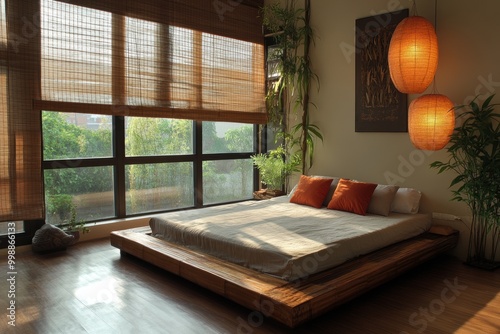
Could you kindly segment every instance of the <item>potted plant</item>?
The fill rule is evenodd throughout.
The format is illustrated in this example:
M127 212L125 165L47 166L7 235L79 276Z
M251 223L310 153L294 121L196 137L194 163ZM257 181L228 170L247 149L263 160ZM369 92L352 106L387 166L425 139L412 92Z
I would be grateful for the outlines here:
M310 15L311 7L310 0L305 0L304 8L295 8L295 0L288 0L282 5L277 2L263 6L263 23L265 28L275 40L273 59L277 59L276 69L279 74L279 78L268 85L266 97L267 110L270 122L278 132L277 138L283 138L285 150L285 160L299 152L302 175L306 174L307 170L312 166L313 160L315 138L323 140L322 136L318 127L310 122L310 94L311 84L319 79L312 69L309 54L310 45L314 38L310 23ZM293 125L290 122L290 116L293 111L299 111L297 124Z
M500 237L500 115L493 110L499 104L491 104L494 95L490 95L481 106L476 102L477 97L467 105L458 106L454 109L463 110L457 117L457 125L462 121L461 125L457 126L450 138L450 144L447 149L449 160L445 162L437 161L432 163L431 167L439 169L438 173L450 170L458 174L451 182L450 187L458 187L453 192L452 200L464 202L470 208L472 217L467 259L465 263L487 269L494 269L500 266L500 261L496 261L496 258Z
M288 187L288 176L297 171L300 164L300 158L299 154L295 154L286 158L285 155L285 150L283 146L278 146L277 148L266 153L262 153L251 156L254 163L260 171L261 181L266 185L266 189L255 195L259 198L265 198L283 195Z
M83 234L87 233L91 230L85 225L87 224L83 221L79 220L76 219L76 208L73 204L70 209L70 216L68 220L62 222L57 226L60 228L65 232L74 236L75 238L75 242L79 240L80 236L80 232Z
M74 236L76 241L80 238L80 232L83 234L90 232L84 221L77 220L76 208L71 195L63 194L55 194L48 197L48 201L47 212L50 217L48 221L52 220L54 224L65 232Z

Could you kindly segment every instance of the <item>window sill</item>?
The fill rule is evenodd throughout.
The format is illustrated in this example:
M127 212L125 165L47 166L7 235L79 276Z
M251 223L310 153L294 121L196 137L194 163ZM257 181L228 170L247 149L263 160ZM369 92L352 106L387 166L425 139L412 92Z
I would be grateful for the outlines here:
M115 219L101 222L94 224L89 224L88 227L90 230L89 232L84 234L80 234L80 241L86 241L98 239L105 238L109 237L110 233L113 231L128 229L138 227L147 226L149 222L150 216L143 216L139 217L120 219Z

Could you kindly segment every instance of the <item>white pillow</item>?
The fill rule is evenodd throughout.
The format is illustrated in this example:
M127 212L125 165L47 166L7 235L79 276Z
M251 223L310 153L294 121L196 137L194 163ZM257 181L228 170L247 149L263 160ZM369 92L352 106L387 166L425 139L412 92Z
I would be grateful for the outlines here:
M420 202L421 196L421 192L415 189L411 188L399 188L392 202L391 211L399 213L414 214L418 213Z

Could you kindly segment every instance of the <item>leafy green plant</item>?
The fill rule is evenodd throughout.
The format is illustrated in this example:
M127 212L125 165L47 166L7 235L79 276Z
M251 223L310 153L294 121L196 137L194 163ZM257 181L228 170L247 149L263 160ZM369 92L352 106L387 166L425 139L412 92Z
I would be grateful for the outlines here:
M458 106L454 109L465 110L457 116L457 122L463 120L462 124L455 128L450 140L450 144L447 149L449 160L445 162L437 161L432 163L431 167L439 169L438 173L450 170L458 174L451 182L450 187L455 187L452 200L463 202L471 209L472 217L467 262L481 266L494 264L500 238L500 114L494 112L496 104L491 104L494 95L490 95L481 106L476 102L477 97L467 105ZM486 249L490 250L489 255Z
M61 223L59 226L62 230L69 233L76 232L81 232L84 234L89 232L90 230L86 225L85 221L77 220L76 215L76 209L74 205L73 205L70 210L70 218L67 220Z
M310 105L314 105L310 101L310 90L312 82L319 82L318 77L312 70L309 54L310 45L314 40L314 35L310 23L310 15L311 7L310 0L305 0L304 8L295 8L295 0L287 0L283 6L277 2L266 5L263 9L263 22L264 26L274 38L276 43L274 53L271 57L278 60L277 65L277 70L280 74L278 79L269 85L266 97L267 110L270 122L278 132L285 132L281 136L285 141L285 147L293 152L285 152L286 158L299 152L302 174L306 174L307 170L312 166L314 153L314 139L323 140L319 127L310 123ZM291 112L300 111L300 122L296 125L289 129Z
M281 190L287 187L288 176L297 171L300 164L300 157L297 153L285 160L285 150L283 146L280 146L274 150L272 150L265 154L261 153L251 157L255 165L256 165L260 172L262 182L266 185L268 189L277 190Z

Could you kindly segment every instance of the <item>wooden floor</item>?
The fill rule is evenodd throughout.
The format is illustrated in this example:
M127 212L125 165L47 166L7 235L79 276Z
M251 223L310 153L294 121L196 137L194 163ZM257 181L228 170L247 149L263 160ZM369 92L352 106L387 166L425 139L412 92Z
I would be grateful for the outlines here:
M16 259L17 272L15 285L16 327L9 327L7 315L9 285L5 258L0 260L2 270L0 274L0 333L171 333L349 333L401 334L426 333L500 333L500 270L487 272L466 266L452 258L442 256L361 297L294 330L290 330L275 322L182 279L129 256L121 257L119 250L111 246L108 239L79 243L66 251L47 255L19 254Z

